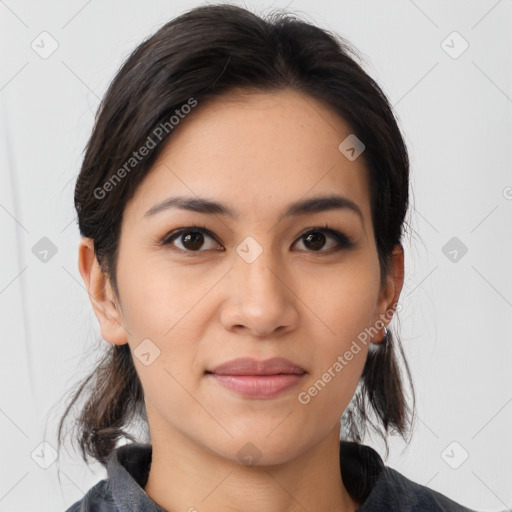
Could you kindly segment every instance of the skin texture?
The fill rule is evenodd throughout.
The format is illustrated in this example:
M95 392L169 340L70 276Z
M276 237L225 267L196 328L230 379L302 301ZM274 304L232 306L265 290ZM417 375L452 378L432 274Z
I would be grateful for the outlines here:
M363 157L350 162L337 147L352 131L346 122L320 102L289 89L278 93L234 94L199 106L177 126L163 153L126 207L123 216L117 274L120 295L116 298L108 281L98 267L91 240L83 237L79 247L79 266L105 341L115 344L129 343L132 352L148 337L161 354L147 367L134 355L134 362L144 390L154 456L145 492L165 510L236 511L354 511L357 505L342 484L339 462L340 419L355 391L367 357L368 345L363 343L350 362L305 406L297 398L346 352L361 332L377 324L380 328L370 340L378 344L384 337L380 318L388 325L403 285L403 249L396 245L391 273L382 289L371 216L369 189ZM239 396L205 375L205 370L243 355L262 360L277 356L289 358L308 372L297 386L272 399L253 399ZM297 200L334 192L352 199L362 211L364 223L350 210L334 210L277 220L288 205ZM238 219L175 209L144 218L144 213L156 203L177 194L216 200L239 212ZM336 242L327 232L323 240L308 243L303 232L327 224L352 239L356 245L333 252ZM179 235L170 246L158 244L172 231L198 223L212 232L215 238L205 235L202 242L187 242ZM255 239L263 251L251 264L235 251L248 235ZM262 456L252 467L244 464L236 453L250 441Z

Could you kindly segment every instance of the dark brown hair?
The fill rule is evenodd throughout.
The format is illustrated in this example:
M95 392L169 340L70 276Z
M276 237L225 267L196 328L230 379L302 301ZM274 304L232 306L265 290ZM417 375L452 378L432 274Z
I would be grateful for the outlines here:
M362 59L345 39L283 10L275 10L263 18L243 8L227 4L210 5L192 9L165 24L132 52L116 74L100 104L75 189L75 203L81 235L93 239L97 258L117 297L116 269L122 216L125 206L149 171L171 134L169 119L193 99L200 105L237 90L269 92L290 88L322 102L344 119L366 147L362 154L369 177L372 219L383 285L390 269L391 253L395 245L401 243L408 205L409 163L407 150L387 97L357 61ZM108 456L122 438L136 440L126 429L135 418L147 423L143 390L134 366L129 345L109 345L98 364L72 395L58 426L58 440L60 449L65 419L84 391L88 392L74 424L85 463L88 455L105 465ZM388 452L387 435L398 432L404 439L414 416L414 390L410 373L398 336L388 332L386 344L369 352L359 385L342 419L346 439L361 442L368 424L384 439ZM137 150L148 143L148 137L159 139L148 155L128 171L125 165ZM413 407L408 406L396 352L399 348L411 387ZM365 403L370 405L380 425L372 423ZM126 172L118 173L123 164Z

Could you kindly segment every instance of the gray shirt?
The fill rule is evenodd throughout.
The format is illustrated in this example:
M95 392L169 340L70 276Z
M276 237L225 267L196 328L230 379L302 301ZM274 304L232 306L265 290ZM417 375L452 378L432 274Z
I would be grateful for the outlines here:
M340 440L340 462L343 484L352 497L361 504L356 512L406 512L413 511L476 512L459 504L437 492L410 480L395 470L386 466L378 453L371 447L353 442ZM89 490L83 498L72 505L66 512L166 512L144 492L151 464L152 450L151 444L131 443L117 448L109 456L106 467L107 479L101 480Z

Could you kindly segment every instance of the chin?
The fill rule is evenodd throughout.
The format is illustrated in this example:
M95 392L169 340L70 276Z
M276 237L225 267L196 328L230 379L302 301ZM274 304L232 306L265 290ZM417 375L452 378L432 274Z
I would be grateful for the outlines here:
M301 439L296 438L288 432L283 431L280 435L276 432L271 433L276 426L274 421L272 427L259 430L249 429L245 431L243 435L236 435L228 441L227 445L222 446L210 446L217 454L235 463L246 466L272 466L286 463L298 456L304 447L302 446ZM254 431L254 435L250 432Z

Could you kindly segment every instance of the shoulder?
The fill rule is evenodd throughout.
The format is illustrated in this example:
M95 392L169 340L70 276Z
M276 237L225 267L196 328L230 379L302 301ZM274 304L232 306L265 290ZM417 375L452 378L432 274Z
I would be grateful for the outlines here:
M392 468L386 466L380 475L375 485L367 499L356 511L363 512L393 510L399 512L418 512L427 510L431 512L476 512L452 500L446 496L436 491L411 480Z
M85 494L83 498L77 501L64 512L118 512L119 510L114 501L108 480L101 480L96 484Z

